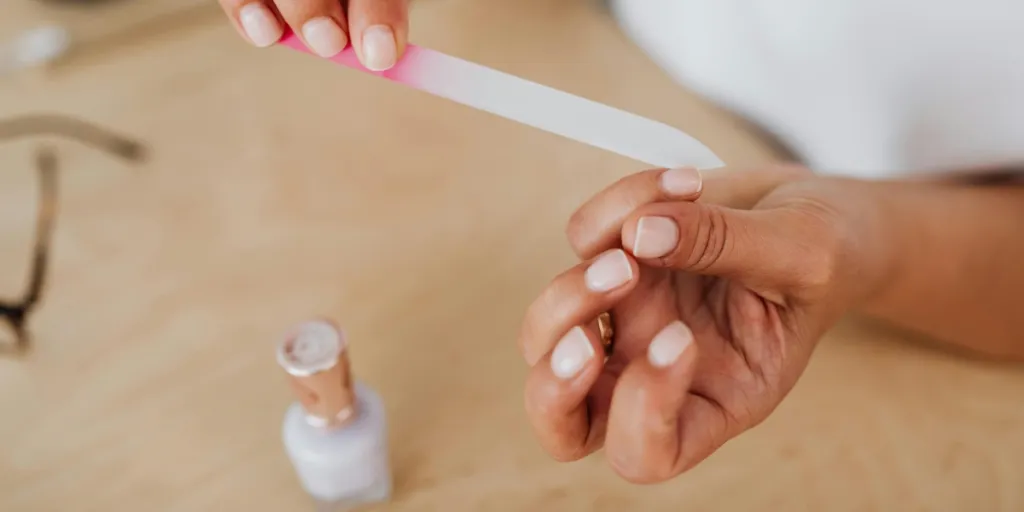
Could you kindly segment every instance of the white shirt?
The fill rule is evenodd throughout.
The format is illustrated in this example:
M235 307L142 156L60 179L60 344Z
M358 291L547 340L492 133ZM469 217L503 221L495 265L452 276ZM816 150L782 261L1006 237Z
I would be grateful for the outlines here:
M1024 0L611 0L611 4L625 32L661 66L684 85L763 126L800 154L808 165L820 172L845 174L868 178L921 175L1024 164Z

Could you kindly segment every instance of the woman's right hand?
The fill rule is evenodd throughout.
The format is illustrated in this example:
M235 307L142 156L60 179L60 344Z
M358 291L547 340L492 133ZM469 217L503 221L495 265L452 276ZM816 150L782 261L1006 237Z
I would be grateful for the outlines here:
M716 170L706 180L694 169L652 170L625 177L594 196L572 216L567 232L571 247L582 261L554 278L527 310L518 342L530 369L525 388L526 411L542 446L558 461L578 460L602 448L613 468L627 480L639 483L663 482L695 466L731 439L762 422L787 395L804 370L822 334L891 276L889 230L880 229L885 213L862 185L787 168L746 171ZM607 359L597 318L607 311L614 324L614 347Z
M219 0L220 4L239 32L247 41L259 47L268 47L278 42L288 26L315 53L326 58L339 54L351 41L361 63L370 70L381 71L391 68L404 53L408 32L408 0Z

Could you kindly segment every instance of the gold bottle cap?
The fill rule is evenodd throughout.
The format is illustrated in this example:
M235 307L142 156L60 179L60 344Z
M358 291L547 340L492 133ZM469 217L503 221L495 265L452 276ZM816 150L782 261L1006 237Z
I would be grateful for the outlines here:
M304 410L310 423L319 427L331 428L344 425L355 417L356 399L352 382L346 341L342 332L330 321L315 320L304 322L294 327L284 338L278 348L277 359L280 366L288 373L291 386Z

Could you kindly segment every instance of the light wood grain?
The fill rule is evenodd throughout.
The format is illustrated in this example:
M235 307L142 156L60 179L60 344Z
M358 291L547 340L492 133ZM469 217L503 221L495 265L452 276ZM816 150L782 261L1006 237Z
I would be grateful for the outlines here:
M354 369L387 400L397 489L388 511L721 511L1024 511L1024 374L1017 370L963 360L867 327L843 325L823 343L797 389L768 422L731 443L694 471L665 486L635 487L618 480L599 455L567 466L550 461L535 444L520 406L524 368L512 342L524 307L554 274L573 262L562 236L563 221L582 200L617 177L638 170L636 163L287 51L251 49L242 44L214 10L80 53L59 68L0 83L0 116L43 111L72 114L139 137L152 146L152 160L137 170L68 142L57 142L64 168L51 280L43 306L32 320L36 349L22 359L0 359L0 511L283 511L308 507L280 446L280 419L291 397L271 353L277 336L294 321L325 313L344 323L353 343ZM704 140L734 165L756 165L774 158L767 146L732 119L676 87L586 1L423 1L415 7L413 37L417 42L677 125ZM0 294L19 289L35 199L31 170L32 140L0 147ZM18 23L58 17L90 35L130 25L137 11L59 13L25 0L13 0L1 26L9 34Z

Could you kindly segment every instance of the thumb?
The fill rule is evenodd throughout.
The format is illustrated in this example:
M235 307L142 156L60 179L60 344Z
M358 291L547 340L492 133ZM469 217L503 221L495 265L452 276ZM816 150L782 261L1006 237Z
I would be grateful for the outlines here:
M740 210L694 202L666 202L646 205L636 210L623 226L622 243L642 264L654 267L672 268L692 273L736 280L770 297L829 282L833 273L835 252L831 250L836 234L825 217L809 209L790 206L759 210Z

